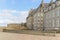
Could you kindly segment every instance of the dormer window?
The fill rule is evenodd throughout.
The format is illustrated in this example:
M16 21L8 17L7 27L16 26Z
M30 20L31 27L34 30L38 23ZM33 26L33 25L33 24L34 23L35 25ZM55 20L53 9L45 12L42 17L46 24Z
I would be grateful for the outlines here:
M48 7L45 7L44 10L44 12L48 11Z
M51 10L51 6L50 5L48 9Z
M55 8L55 4L52 4L52 8Z
M47 8L44 8L44 12L46 12Z
M42 8L41 11L42 12L43 12Z
M59 6L60 5L60 1L56 1L56 6Z

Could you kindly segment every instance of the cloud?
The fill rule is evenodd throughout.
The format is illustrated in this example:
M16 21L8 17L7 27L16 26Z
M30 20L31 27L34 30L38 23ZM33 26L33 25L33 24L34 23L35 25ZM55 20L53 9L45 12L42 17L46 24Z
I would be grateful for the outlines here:
M2 12L0 14L0 24L6 24L13 23L17 23L26 22L26 18L28 15L28 11L20 11L14 10L10 10L4 9L6 10L2 10Z

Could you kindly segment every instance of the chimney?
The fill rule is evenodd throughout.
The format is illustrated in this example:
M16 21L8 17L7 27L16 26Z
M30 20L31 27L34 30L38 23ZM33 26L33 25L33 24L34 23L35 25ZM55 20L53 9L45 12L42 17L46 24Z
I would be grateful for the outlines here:
M56 1L60 1L60 0L56 0Z
M50 3L51 6L53 2L53 0L51 0Z
M42 0L41 5L43 8L44 6L44 0Z

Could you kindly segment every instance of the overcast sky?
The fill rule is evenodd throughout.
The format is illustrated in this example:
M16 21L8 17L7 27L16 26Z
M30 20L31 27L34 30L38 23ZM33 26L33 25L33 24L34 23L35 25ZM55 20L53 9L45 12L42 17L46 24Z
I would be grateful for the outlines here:
M6 24L13 23L17 23L26 22L26 18L30 9L33 8L37 8L40 4L42 0L0 0L0 26L6 26ZM50 0L44 0L44 2L50 2Z

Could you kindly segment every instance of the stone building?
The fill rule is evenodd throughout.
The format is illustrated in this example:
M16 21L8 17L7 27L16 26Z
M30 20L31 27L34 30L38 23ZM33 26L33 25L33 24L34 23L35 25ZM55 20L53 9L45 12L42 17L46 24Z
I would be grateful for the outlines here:
M43 0L42 2L38 8L37 7L36 11L33 16L34 20L33 24L34 26L34 28L33 26L34 30L43 30L43 13L44 15L43 10L43 3L44 5Z
M23 30L27 29L26 24L27 23L20 23L22 24L14 23L10 23L12 24L7 24L7 25L6 29L11 30Z
M20 29L21 24L20 26L20 24L13 23L11 24L7 24L7 29L16 30Z
M27 25L28 29L33 29L33 19L34 21L33 16L35 9L31 9L28 16L26 20L27 21Z
M29 16L28 19L31 17L33 18L33 22L30 24L34 26L33 27L34 30L59 30L60 28L60 0L56 0L54 3L53 0L50 1L50 3L44 3L43 0L42 1L40 5L36 10L35 8L35 11L32 16ZM28 27L32 27L33 26L26 26ZM28 24L30 22L26 23ZM29 21L31 20L27 20ZM32 14L32 13L31 12L31 14Z
M44 26L46 31L47 29L50 30L56 30L60 29L60 0L56 0L55 2L51 2L54 0L52 0L49 5L48 8L49 9L45 12L44 17Z

